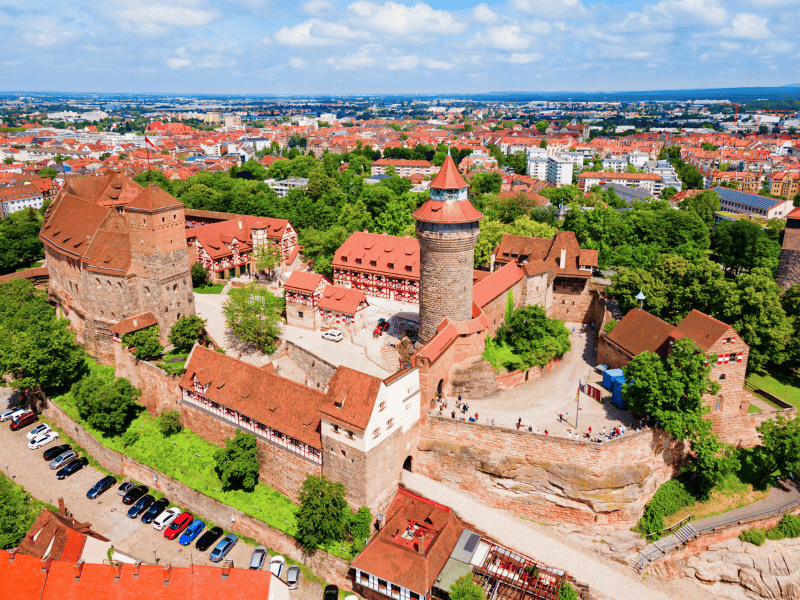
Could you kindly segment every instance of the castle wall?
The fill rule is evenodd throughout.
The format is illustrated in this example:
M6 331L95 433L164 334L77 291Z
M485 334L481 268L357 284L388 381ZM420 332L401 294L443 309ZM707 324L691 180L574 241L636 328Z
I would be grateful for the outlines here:
M531 277L523 277L524 306L540 305L547 310L551 308L553 301L553 288L548 283L548 275L546 273Z
M781 250L780 255L777 278L777 283L784 292L793 285L800 283L800 249L790 249L785 247Z
M453 231L431 231L423 230L418 222L417 227L417 236L420 246L420 323L419 338L425 343L435 336L439 325L446 316L453 321L469 321L472 317L472 298L474 259L474 248L479 232L477 225L473 228L460 228ZM440 227L457 227L451 224Z
M631 359L630 355L615 344L609 341L605 335L601 335L598 340L597 347L597 364L604 364L613 369L621 368L627 365Z
M594 313L592 305L596 296L589 289L588 282L584 282L582 286L574 285L563 285L558 280L554 283L552 303L547 316L571 323L588 323Z
M489 320L490 326L487 333L492 336L504 321L508 290L506 290L481 308L484 313ZM526 306L525 279L523 278L510 288L513 294L514 309Z
M577 441L460 421L429 415L421 422L418 457L414 471L467 492L482 503L528 518L553 523L571 523L600 528L631 527L638 521L646 503L661 484L677 474L684 457L684 444L673 439L662 430L646 430L628 433L623 437L601 444Z
M317 318L318 309L313 306L288 303L286 305L286 316L287 324L296 327L307 329L313 331L317 329L318 317Z
M168 374L160 368L149 362L137 359L127 348L118 343L112 343L115 352L114 359L117 377L123 377L127 379L136 387L143 391L137 402L147 407L149 413L154 416L158 415L164 410L177 410L183 412L180 403L180 393L179 384L181 376Z

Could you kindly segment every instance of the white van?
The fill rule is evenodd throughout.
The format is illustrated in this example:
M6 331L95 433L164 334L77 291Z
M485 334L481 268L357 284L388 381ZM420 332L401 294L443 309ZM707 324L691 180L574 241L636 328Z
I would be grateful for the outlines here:
M171 507L162 513L153 521L152 526L157 530L163 530L173 522L181 513L181 509L175 507Z

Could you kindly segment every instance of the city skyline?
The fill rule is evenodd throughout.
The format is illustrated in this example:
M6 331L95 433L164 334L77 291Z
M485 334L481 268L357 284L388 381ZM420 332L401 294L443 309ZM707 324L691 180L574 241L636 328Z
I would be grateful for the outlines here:
M241 94L306 94L479 93L494 90L543 91L648 90L720 87L770 87L797 83L800 66L800 45L791 38L792 24L800 21L800 7L790 0L742 1L682 0L594 2L590 0L515 0L464 4L443 0L428 3L312 0L301 3L264 0L153 0L132 6L117 0L106 4L90 0L73 7L56 0L31 7L20 0L9 0L0 10L0 27L8 46L3 59L5 90Z

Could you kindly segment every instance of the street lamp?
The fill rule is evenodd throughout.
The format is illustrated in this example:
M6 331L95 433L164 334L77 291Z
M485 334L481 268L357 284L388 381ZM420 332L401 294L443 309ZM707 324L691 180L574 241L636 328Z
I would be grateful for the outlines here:
M154 556L154 561L156 565L158 564L157 553L157 548L155 547L153 548Z
M5 464L5 466L7 473L7 475L10 479L9 465L7 464Z

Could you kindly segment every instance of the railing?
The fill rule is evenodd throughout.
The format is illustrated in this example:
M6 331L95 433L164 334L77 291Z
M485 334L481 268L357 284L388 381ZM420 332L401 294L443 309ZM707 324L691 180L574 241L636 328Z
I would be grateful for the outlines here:
M691 514L672 525L664 529L659 532L653 532L646 535L645 538L649 538L649 537L654 535L666 533L676 528L692 518Z

